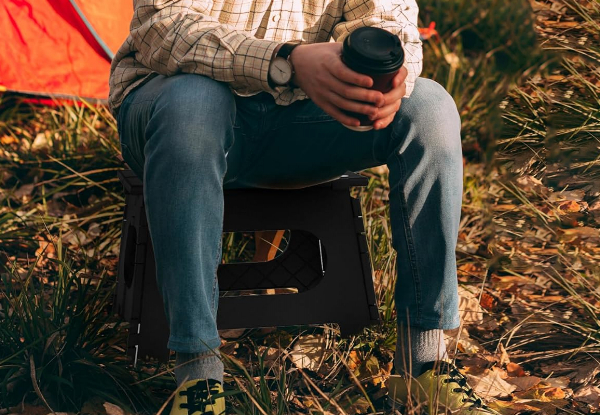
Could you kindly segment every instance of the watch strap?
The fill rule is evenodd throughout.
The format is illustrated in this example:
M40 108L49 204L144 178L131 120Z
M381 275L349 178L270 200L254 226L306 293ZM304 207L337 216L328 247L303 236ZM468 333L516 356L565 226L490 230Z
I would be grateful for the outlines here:
M286 42L281 46L276 55L285 59L288 60L294 48L298 46L301 42Z

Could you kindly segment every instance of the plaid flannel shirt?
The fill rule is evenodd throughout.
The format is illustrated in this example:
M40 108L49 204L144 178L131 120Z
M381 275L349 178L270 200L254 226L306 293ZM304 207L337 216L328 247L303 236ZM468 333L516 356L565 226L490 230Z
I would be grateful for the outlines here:
M370 26L383 28L399 36L405 50L405 65L408 71L406 96L409 96L422 69L422 47L417 26L418 6L414 0L177 0L134 0L134 14L130 27L130 34L118 51L111 65L109 105L114 115L128 93L157 74L168 76L180 73L195 73L229 84L231 90L241 96L251 96L263 91L271 93L279 105L287 105L307 96L302 90L279 87L272 89L268 83L268 69L274 49L279 44L289 41L312 43L333 41L342 42L349 33L359 27Z

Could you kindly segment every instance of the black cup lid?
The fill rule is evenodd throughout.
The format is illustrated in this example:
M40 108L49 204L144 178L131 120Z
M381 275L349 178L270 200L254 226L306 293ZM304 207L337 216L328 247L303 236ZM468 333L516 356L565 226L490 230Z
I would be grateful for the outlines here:
M387 73L394 72L402 66L404 61L404 52L399 37L384 29L372 27L362 27L353 31L345 40L343 44L343 58L345 63L352 69L361 73Z

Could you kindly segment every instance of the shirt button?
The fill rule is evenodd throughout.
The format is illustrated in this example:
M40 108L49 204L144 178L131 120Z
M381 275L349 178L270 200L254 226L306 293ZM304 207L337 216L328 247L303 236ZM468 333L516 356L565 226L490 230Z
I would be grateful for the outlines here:
M280 19L280 15L278 14L274 14L271 19L274 22L278 22Z

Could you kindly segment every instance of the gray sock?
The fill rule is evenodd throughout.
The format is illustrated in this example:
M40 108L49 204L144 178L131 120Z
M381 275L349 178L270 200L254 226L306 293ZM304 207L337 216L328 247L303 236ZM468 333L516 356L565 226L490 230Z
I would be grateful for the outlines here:
M195 379L213 379L223 383L223 379L224 365L220 358L219 350L215 349L200 353L176 353L176 362L175 375L178 386L187 381Z
M395 372L405 376L409 374L414 377L418 377L421 373L421 369L425 363L441 360L447 358L446 347L443 335L443 330L439 329L426 330L415 327L407 327L402 324L398 326L398 336L394 364Z

